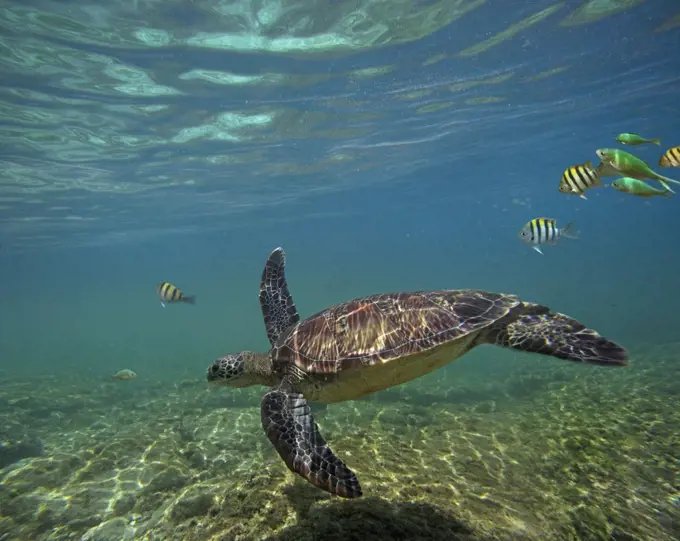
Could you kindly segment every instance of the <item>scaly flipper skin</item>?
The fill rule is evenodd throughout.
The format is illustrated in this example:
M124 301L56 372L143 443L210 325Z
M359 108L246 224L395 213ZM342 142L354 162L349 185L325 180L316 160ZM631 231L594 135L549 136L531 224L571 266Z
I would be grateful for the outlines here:
M296 307L289 292L285 276L285 252L279 246L269 256L262 275L259 297L267 334L272 347L279 337L286 329L300 320Z
M309 407L302 394L286 390L285 383L264 394L261 404L261 419L264 430L279 454L291 471L300 475L314 485L332 494L347 498L355 498L362 495L361 487L355 475L330 449L321 435L313 418Z
M608 366L627 366L627 353L625 349L613 342L601 336L578 321L563 314L549 312L549 308L529 303L524 303L525 314L518 317L503 318L491 326L482 336L481 343L485 342L504 347L551 356L571 361Z

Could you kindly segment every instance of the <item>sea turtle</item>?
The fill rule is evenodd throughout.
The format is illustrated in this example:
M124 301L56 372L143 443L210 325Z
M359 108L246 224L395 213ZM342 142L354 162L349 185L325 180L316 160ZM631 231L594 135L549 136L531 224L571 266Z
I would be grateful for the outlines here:
M301 321L285 280L285 252L278 247L270 255L262 275L259 298L271 349L268 353L242 352L217 359L207 369L207 381L237 387L264 385L272 387L263 397L261 403L261 421L265 432L288 468L321 489L345 498L361 497L362 491L356 476L331 450L320 433L307 401L329 403L354 399L407 382L442 367L478 345L489 344L580 362L609 366L627 365L626 350L566 315L551 312L547 307L521 300L515 295L473 290L451 290L404 292L373 295L338 304Z

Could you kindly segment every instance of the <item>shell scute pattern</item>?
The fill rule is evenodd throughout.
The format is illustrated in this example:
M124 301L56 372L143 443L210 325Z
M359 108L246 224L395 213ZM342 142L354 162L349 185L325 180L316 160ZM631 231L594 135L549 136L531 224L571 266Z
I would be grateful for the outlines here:
M289 330L280 343L278 360L293 363L305 372L319 374L339 372L390 361L403 356L421 352L480 330L506 315L521 302L516 296L467 290L458 291L412 292L373 295L337 305L310 317Z

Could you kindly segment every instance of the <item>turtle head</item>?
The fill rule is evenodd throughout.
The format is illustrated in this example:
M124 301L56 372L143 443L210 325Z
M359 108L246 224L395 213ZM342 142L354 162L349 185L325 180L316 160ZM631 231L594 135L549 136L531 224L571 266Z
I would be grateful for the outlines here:
M246 354L249 352L239 352L241 353L227 355L216 360L208 367L207 374L207 380L213 383L232 386L233 387L244 387L251 384L247 382L246 371Z
M245 351L234 354L230 354L213 361L207 370L207 380L212 383L239 388L255 385L272 385L272 377L271 361L268 354L257 353L248 351Z

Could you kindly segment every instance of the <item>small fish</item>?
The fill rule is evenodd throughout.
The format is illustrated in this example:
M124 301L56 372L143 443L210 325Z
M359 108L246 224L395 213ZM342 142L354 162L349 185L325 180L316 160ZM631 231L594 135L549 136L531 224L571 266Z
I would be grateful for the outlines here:
M647 163L633 155L625 151L618 149L604 148L606 149L598 149L596 152L601 161L610 165L622 174L639 180L652 179L659 181L667 191L675 193L670 187L668 183L680 184L680 182L661 175L653 171Z
M520 239L531 246L534 250L543 255L540 246L544 244L548 244L555 245L558 239L562 237L574 239L578 238L576 234L572 233L573 227L573 222L562 228L557 228L555 219L540 217L533 219L526 223L519 233Z
M111 379L118 380L131 380L137 378L137 374L133 371L129 369L122 369L111 375Z
M164 308L166 303L185 302L191 304L195 303L195 296L185 296L181 290L169 282L160 282L157 287L156 290L161 300L161 304Z
M583 199L587 199L583 193L590 188L601 186L602 184L597 170L593 168L590 160L585 163L568 167L564 172L560 181L559 188L560 192L573 195L577 195Z
M645 144L653 144L660 145L662 141L658 138L652 139L648 139L644 138L637 134L633 133L620 133L616 138L617 141L621 143L626 145L633 146Z
M622 177L615 180L611 183L612 187L621 192L627 193L641 197L648 197L659 196L672 197L671 191L665 190L660 190L653 187L641 180L629 177Z
M680 146L676 146L668 149L661 157L658 164L662 167L680 167Z

